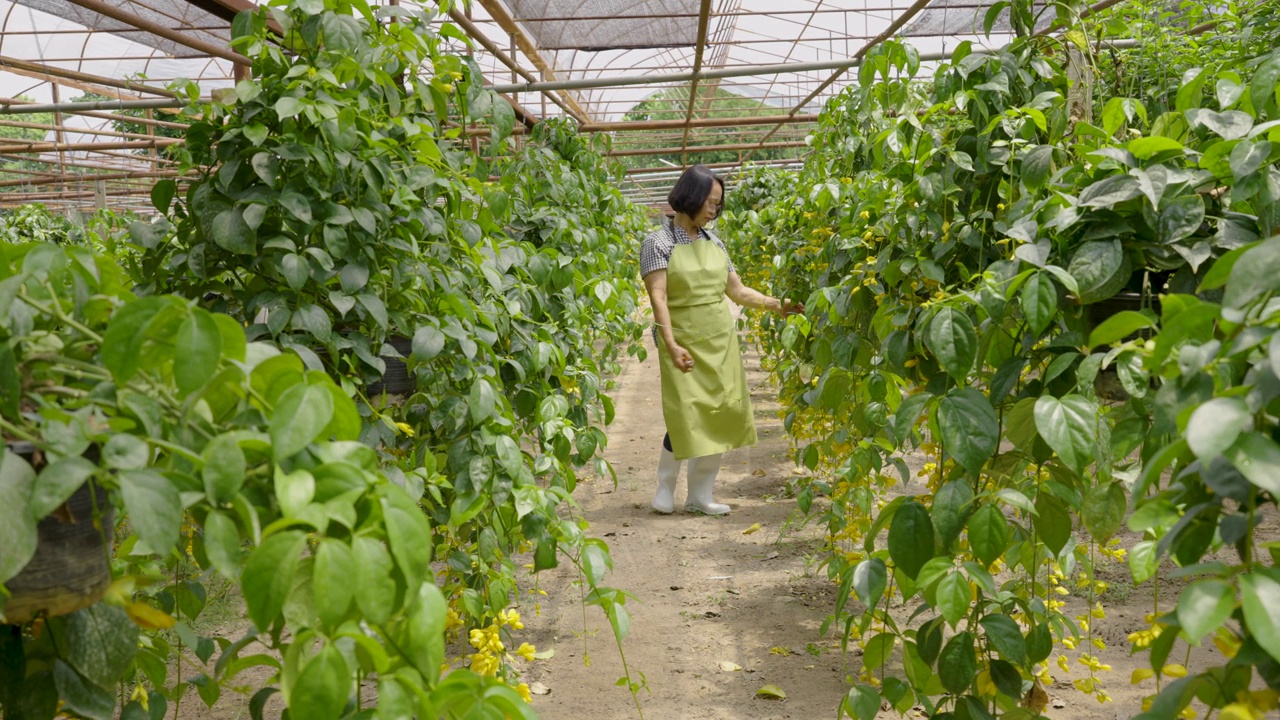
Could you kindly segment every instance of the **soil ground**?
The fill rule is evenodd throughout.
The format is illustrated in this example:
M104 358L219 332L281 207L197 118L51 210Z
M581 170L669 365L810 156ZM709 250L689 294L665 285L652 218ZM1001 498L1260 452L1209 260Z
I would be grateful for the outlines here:
M725 454L715 498L732 506L732 514L715 518L688 514L658 515L649 508L663 432L657 359L626 361L613 393L617 410L606 455L618 472L618 484L598 479L581 483L575 497L593 535L609 542L615 569L604 583L630 592L631 629L623 647L633 681L644 681L638 704L648 720L728 720L832 717L862 664L855 648L843 657L836 637L820 635L820 626L833 607L837 588L822 571L821 528L802 522L787 491L796 471L778 415L776 396L754 352L745 353L760 443ZM642 717L628 690L616 684L625 671L606 618L596 607L583 610L574 572L564 565L535 579L546 597L523 593L519 602L526 627L516 642L529 641L553 657L520 665L524 680L536 688L532 706L547 720L617 720ZM1153 602L1150 584L1133 589L1125 566L1113 563L1099 572L1113 587L1104 598L1108 618L1095 621L1095 631L1109 646L1095 655L1114 668L1100 677L1114 701L1104 705L1072 688L1070 682L1086 674L1074 660L1085 647L1067 653L1073 659L1069 675L1054 667L1047 714L1052 720L1129 718L1141 712L1141 697L1154 691L1154 680L1131 686L1131 671L1145 663L1145 656L1129 657L1126 635L1143 627ZM183 701L181 718L248 719L248 696L229 691L209 710L192 691ZM1179 640L1169 662L1186 662L1191 671L1222 659L1208 642L1191 654ZM1161 591L1160 608L1170 609L1179 589L1168 581ZM765 699L756 692L768 684L783 691L786 699ZM228 622L220 634L236 640L244 623ZM1066 598L1072 614L1086 612L1084 600ZM899 490L914 494L926 492L918 480ZM267 707L266 717L279 717L278 695ZM236 683L250 685L263 679L243 673ZM914 603L894 609L904 619L916 608ZM536 586L532 575L521 579L527 590ZM676 507L683 505L684 482L682 477ZM923 458L907 458L914 473ZM1139 538L1124 537L1126 548ZM879 717L898 717L886 709Z

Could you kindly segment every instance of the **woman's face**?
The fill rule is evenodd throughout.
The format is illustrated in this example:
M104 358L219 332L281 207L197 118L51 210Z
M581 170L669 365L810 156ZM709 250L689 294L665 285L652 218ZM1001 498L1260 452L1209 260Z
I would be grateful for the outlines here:
M717 217L721 209L723 200L723 191L719 182L713 182L711 191L701 208L693 219L697 227L703 227L708 224Z

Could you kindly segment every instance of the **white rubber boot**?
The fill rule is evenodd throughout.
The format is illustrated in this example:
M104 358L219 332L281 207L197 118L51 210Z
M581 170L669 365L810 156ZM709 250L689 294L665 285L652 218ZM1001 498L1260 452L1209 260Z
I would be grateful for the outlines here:
M719 470L722 454L718 454L689 459L688 480L689 491L685 507L686 512L698 512L709 515L722 515L730 512L730 506L714 502L713 497L713 486Z
M675 459L672 451L662 448L657 468L658 484L655 496L651 504L654 510L662 514L671 514L674 510L674 494L682 462Z

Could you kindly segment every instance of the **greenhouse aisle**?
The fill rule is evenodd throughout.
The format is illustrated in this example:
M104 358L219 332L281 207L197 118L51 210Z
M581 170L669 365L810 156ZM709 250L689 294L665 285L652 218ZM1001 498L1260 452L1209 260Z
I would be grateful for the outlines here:
M616 569L605 582L635 595L627 606L634 618L624 650L635 681L643 672L649 686L639 694L646 718L696 720L830 716L846 687L838 647L818 641L818 627L832 606L834 588L809 563L819 557L818 528L789 528L777 542L795 502L781 495L793 466L787 457L787 440L777 415L776 395L754 352L746 357L760 444L726 454L715 498L734 507L729 517L714 518L682 514L662 516L649 510L658 449L663 437L657 360L652 353L644 363L627 360L615 391L617 418L609 428L610 444L607 454L619 474L618 487L598 479L574 493L591 525L591 534L609 542ZM562 567L541 577L546 592L540 618L526 599L522 610L530 637L540 651L555 648L553 659L536 662L521 679L546 686L550 694L534 697L534 709L544 718L637 718L636 708L625 688L613 685L624 672L607 621L597 608L586 609L587 640L582 640L583 617L572 572ZM787 700L757 698L757 690L770 684L786 694ZM683 506L684 480L677 493L677 506Z

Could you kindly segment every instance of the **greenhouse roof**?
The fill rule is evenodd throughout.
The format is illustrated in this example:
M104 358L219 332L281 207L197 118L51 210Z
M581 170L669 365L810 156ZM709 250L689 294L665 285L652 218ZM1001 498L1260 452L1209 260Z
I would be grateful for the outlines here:
M980 27L992 0L476 0L467 8L455 8L440 20L455 23L475 41L475 58L489 81L529 121L550 117L572 117L584 131L614 135L614 153L627 159L632 180L626 191L640 202L657 203L672 179L670 166L707 161L729 168L748 160L793 163L804 151L804 139L823 103L857 77L847 71L876 44L895 35L907 36L925 59L941 57L963 40L998 47L1009 38L1002 19L988 38ZM60 209L147 208L147 194L155 178L175 175L175 165L159 150L180 140L181 119L172 113L181 104L165 86L177 79L195 80L205 95L233 85L246 60L228 48L230 22L238 11L255 6L247 0L0 0L0 106L8 115L0 118L0 209L38 200ZM94 110L66 105L89 93L101 104ZM46 113L15 120L11 113ZM119 130L121 119L133 124L129 133Z

